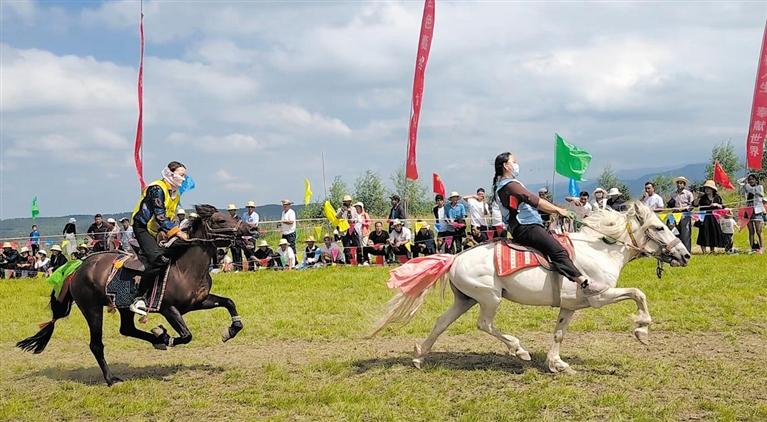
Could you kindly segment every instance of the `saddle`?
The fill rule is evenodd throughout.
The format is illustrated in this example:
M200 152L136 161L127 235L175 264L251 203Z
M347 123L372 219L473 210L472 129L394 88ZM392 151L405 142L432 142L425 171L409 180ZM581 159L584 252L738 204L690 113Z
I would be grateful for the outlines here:
M539 266L548 271L552 271L552 266L550 261L540 252L535 249L517 244L508 239L501 239L495 242L494 255L495 268L498 276L507 276L515 273L523 269ZM568 234L565 233L561 234L551 233L554 237L565 249L571 259L575 258L574 246Z

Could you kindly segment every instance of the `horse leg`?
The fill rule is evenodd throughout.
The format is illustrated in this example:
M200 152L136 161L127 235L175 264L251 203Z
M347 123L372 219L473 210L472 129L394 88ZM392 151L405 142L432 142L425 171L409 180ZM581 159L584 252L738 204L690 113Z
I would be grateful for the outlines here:
M176 307L172 306L161 308L160 312L168 321L173 328L180 336L175 338L171 337L168 342L168 346L172 347L175 346L188 343L192 340L192 335L187 326L181 314Z
M98 363L106 383L110 386L123 380L113 375L106 362L104 356L104 347L102 339L103 333L103 307L99 305L95 305L92 307L85 307L81 308L89 327L90 335L90 349Z
M423 362L426 356L430 351L437 339L444 331L449 326L463 314L476 304L476 301L470 298L459 291L451 284L454 295L454 301L450 308L441 315L438 319L429 335L420 346L416 343L415 350L415 357L413 361L414 366L420 369Z
M120 330L120 334L126 336L140 339L149 342L158 350L165 350L169 339L168 335L164 328L160 326L157 336L152 333L140 330L135 327L134 318L134 313L127 309L119 309L121 319Z
M502 298L500 294L496 295L492 291L488 291L482 298L474 298L479 302L480 308L480 313L478 321L478 328L483 331L497 338L507 346L510 354L526 361L532 360L530 354L521 346L520 342L516 337L509 335L503 333L494 326L494 320L500 305Z
M228 298L211 294L210 294L201 302L195 304L191 310L201 310L210 309L218 307L223 307L227 309L231 317L232 324L227 328L225 328L222 334L222 341L225 342L235 337L243 328L241 318L238 314L234 301Z
M649 311L646 296L640 289L634 288L610 288L603 293L597 296L588 299L591 306L596 308L629 299L635 300L637 307L637 316L634 318L636 326L634 330L634 334L638 341L645 345L649 344L649 326L652 321Z
M554 340L552 346L547 355L547 362L549 370L554 373L558 373L563 372L569 374L574 374L575 372L568 364L561 360L559 353L560 351L560 346L562 342L568 325L574 313L574 310L561 308L560 309L554 334Z

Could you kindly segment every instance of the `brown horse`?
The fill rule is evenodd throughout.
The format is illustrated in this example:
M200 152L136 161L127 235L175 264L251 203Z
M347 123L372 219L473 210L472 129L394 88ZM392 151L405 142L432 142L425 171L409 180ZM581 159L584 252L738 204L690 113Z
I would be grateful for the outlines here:
M193 337L182 317L186 312L223 307L229 311L233 323L223 333L223 342L233 338L244 327L232 299L211 294L212 279L209 274L209 263L216 257L216 246L228 246L239 236L249 235L248 226L209 205L195 206L199 218L192 227L188 244L174 258L169 270L162 305L158 313L164 316L179 336L170 337L161 325L149 332L137 329L134 323L134 314L127 309L119 309L121 319L120 334L141 339L160 349L189 343ZM87 257L72 277L63 298L51 297L52 320L44 325L37 334L17 343L17 347L37 354L44 350L53 334L55 321L69 315L73 301L78 305L86 319L90 330L90 348L100 367L107 384L111 385L122 380L112 374L105 360L102 336L103 310L109 303L106 293L106 285L113 263L118 256L119 252L102 252Z

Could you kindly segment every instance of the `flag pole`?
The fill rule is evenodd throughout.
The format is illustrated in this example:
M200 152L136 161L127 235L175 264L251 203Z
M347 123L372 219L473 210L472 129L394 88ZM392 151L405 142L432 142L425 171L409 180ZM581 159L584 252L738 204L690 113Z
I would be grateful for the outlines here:
M325 170L325 166L324 151L321 152L322 162L322 172L323 184L324 188L325 200L329 199L328 198L328 194L326 181Z

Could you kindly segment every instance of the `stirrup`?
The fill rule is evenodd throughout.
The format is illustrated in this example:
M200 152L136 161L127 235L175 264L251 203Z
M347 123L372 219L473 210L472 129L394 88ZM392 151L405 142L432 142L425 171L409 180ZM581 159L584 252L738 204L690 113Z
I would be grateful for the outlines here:
M129 310L137 314L142 316L146 316L147 314L147 306L145 301L146 300L140 297L135 299L131 305L129 306ZM138 307L140 303L142 306Z

